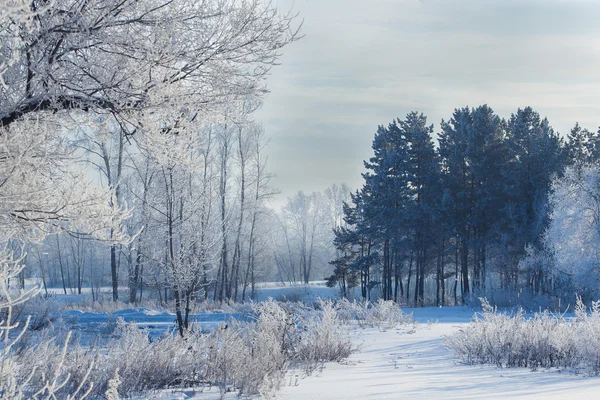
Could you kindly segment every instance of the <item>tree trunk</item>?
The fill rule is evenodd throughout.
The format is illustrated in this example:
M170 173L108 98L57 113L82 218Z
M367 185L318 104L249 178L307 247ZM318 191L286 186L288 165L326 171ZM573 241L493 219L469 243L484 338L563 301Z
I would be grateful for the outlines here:
M60 269L61 277L64 293L66 296L67 292L65 279L64 268L61 255L60 242L59 236L57 234L56 238L57 242L57 250L58 258Z
M114 243L110 248L110 263L111 267L112 289L112 297L114 302L118 302L118 285L117 262L116 245ZM111 229L111 238L114 233Z

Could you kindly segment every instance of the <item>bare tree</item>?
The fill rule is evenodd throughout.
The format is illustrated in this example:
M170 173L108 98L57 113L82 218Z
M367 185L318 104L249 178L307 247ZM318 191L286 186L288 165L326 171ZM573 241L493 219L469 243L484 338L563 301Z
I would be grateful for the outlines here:
M273 197L278 192L271 187L271 180L273 175L268 172L266 168L267 159L264 153L264 148L267 142L265 138L265 133L261 126L255 124L251 126L249 131L252 150L253 177L254 181L252 185L254 190L249 216L250 222L248 242L247 265L243 286L242 297L242 301L245 301L246 289L250 280L251 289L250 298L255 300L256 270L256 263L258 248L258 237L260 233L258 225L261 221L261 216L265 216L270 217L270 213L265 206L265 202Z
M215 287L214 300L223 301L226 295L226 289L228 285L227 280L229 275L228 271L229 267L228 261L227 238L228 229L227 208L227 185L229 177L228 172L229 161L231 156L233 135L231 130L226 123L219 131L218 136L218 157L220 177L219 178L219 192L222 244L217 279Z
M294 234L294 238L298 249L300 271L299 271L304 283L308 283L310 279L313 266L313 259L315 255L315 250L322 233L323 223L322 194L315 192L308 196L300 190L296 195L288 199L287 203L283 210L284 218L290 229Z
M161 107L175 99L180 104L206 107L264 91L263 78L277 61L284 46L298 38L298 27L294 27L294 14L281 14L268 2L257 0L222 1L218 0L31 0L25 1L10 1L0 8L0 83L0 125L8 126L24 115L45 110L95 110L125 117L125 112L145 110Z
M76 146L84 150L88 159L91 164L96 166L106 180L108 187L113 191L114 195L109 202L110 207L121 205L121 181L123 173L123 169L125 144L125 134L123 126L118 123L116 119L112 118L98 117L93 130L87 129L79 131L82 138L75 142ZM118 301L118 288L119 282L118 278L119 260L118 253L121 246L114 242L110 247L110 260L113 301ZM111 238L115 234L114 230L110 232Z

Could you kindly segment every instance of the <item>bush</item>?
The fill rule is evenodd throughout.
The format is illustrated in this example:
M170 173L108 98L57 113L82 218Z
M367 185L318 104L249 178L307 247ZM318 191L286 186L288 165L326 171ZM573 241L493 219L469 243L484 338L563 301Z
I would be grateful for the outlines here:
M308 373L326 362L338 362L348 357L356 350L353 346L338 316L338 311L332 301L321 301L319 303L321 310L315 313L312 313L304 323L306 327L297 351L297 358L305 368Z
M593 303L591 313L588 313L582 301L578 298L575 321L567 321L562 315L554 315L547 312L537 313L531 318L526 318L522 309L513 315L501 313L491 306L485 299L481 299L483 312L466 327L445 339L447 346L464 362L470 364L492 364L502 367L528 367L532 369L558 367L556 368L583 369L594 375L600 374L600 302Z
M147 390L158 389L174 386L186 386L201 383L199 379L203 374L205 355L205 336L195 334L186 340L178 336L166 336L157 341L151 341L146 332L133 325L127 325L120 319L117 330L120 336L101 348L85 347L75 344L71 345L64 358L61 377L71 377L58 393L65 396L87 380L95 383L90 395L94 397L101 397L109 388L109 382L118 370L120 384L118 390L124 394L140 393ZM48 340L31 347L19 355L17 362L35 371L33 377L27 390L34 393L43 382L43 377L53 370L60 356L60 346L56 341ZM90 369L89 377L85 374Z
M234 321L217 329L211 336L208 367L209 371L208 376L209 380L220 387L222 391L237 389L240 394L254 394L278 389L280 383L294 355L299 338L299 331L294 314L284 309L279 303L271 301L255 305L256 321L252 323L242 323Z
M338 314L341 320L346 323L350 323L354 321L361 327L375 327L382 331L392 329L403 324L407 324L412 322L412 315L404 313L400 307L394 301L385 301L381 299L374 303L366 302L350 302L344 299L338 303Z
M337 315L337 311L332 302L320 302L321 310L309 312L302 306L293 307L272 301L254 305L255 320L251 322L231 321L208 333L204 333L194 328L188 331L184 337L168 334L157 340L152 340L145 331L120 319L116 322L115 338L102 347L83 347L73 342L65 352L68 338L61 344L55 339L38 339L37 344L24 346L22 351L14 352L11 359L18 367L17 379L23 383L31 375L25 395L29 396L41 388L60 364L59 381L65 382L56 393L60 399L75 391L84 382L95 382L89 396L99 398L109 393L114 396L116 390L123 395L142 394L150 390L180 387L217 386L223 393L237 391L239 395L270 394L278 390L287 370L292 367L300 367L309 372L326 361L339 361L351 354L354 350Z

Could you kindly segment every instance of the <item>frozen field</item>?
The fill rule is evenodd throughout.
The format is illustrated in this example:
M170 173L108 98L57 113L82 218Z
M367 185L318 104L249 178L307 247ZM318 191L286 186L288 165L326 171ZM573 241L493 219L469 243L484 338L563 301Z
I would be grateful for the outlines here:
M376 329L358 329L352 332L353 342L362 349L342 364L328 363L324 369L306 377L301 372L289 373L282 389L276 397L283 400L352 399L510 399L597 399L600 392L600 377L592 377L554 370L540 370L533 372L526 368L502 369L491 366L474 366L462 365L444 346L443 337L453 332L460 326L469 322L474 310L464 307L406 309L414 315L416 325L383 332ZM157 394L156 399L211 399L220 397L215 390L205 393L195 393L191 391Z
M444 347L443 336L451 333L461 324L468 323L474 311L464 307L409 309L418 323L413 333L406 329L381 332L373 329L356 331L354 341L362 347L361 351L355 354L343 365L329 364L322 372L298 381L298 385L285 387L280 394L280 399L396 399L400 398L449 399L501 399L508 398L531 399L597 399L600 388L600 378L574 375L568 372L562 373L557 370L532 372L528 369L500 369L493 366L469 366L459 364L451 353Z

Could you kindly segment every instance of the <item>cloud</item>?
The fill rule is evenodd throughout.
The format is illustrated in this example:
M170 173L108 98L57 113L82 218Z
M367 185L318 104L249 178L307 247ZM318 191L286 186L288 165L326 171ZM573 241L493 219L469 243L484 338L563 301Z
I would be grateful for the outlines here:
M424 112L437 127L442 118L448 119L455 107L487 103L504 118L519 107L530 105L547 117L556 129L564 133L577 121L593 130L598 125L600 85L600 3L589 1L489 1L377 0L305 0L295 2L294 7L304 19L304 38L285 49L281 66L274 69L268 83L271 92L257 118L263 121L273 140L269 148L271 168L278 176L275 182L282 190L282 199L298 190L319 190L334 182L345 182L359 186L363 159L369 157L372 137L378 125L384 124L413 110ZM282 9L288 9L292 3L287 0L279 0Z

